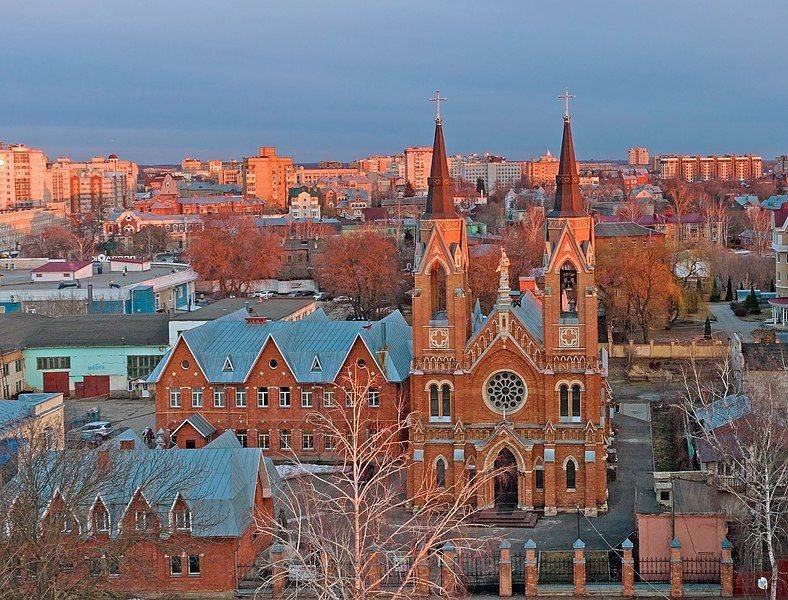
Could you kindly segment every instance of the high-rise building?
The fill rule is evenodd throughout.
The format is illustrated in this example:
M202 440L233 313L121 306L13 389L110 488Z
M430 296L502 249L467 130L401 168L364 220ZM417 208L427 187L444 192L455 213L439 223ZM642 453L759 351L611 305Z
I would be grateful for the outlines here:
M750 154L745 155L712 155L708 156L664 155L659 157L659 173L661 178L668 179L679 179L690 182L695 181L706 181L714 179L726 181L754 180L760 178L763 173L762 157Z
M521 168L523 176L530 187L535 187L554 182L558 172L559 164L559 160L552 155L549 148L545 154L530 161L524 161Z
M417 192L427 190L428 186L427 180L429 175L433 149L427 146L421 147L409 147L404 150L405 162L405 180L410 183Z
M26 208L43 205L46 201L46 167L47 155L41 150L33 149L23 145L8 145L0 142L0 210L5 210L17 208Z
M497 188L508 188L520 181L522 175L521 162L510 162L497 157L478 157L473 155L467 158L455 158L451 164L451 171L452 177L461 179L466 182L476 184L480 178L489 194Z
M127 195L127 189L126 173L93 169L84 169L72 172L70 180L70 200L67 204L72 214L81 213L97 213L101 214L106 210L124 207Z
M243 158L243 191L244 195L254 196L266 202L270 206L286 209L288 188L295 184L295 172L292 157L285 157L277 156L275 147L259 147L259 156Z
M132 161L120 159L115 154L111 154L107 157L94 157L88 162L74 162L70 157L60 157L48 165L46 173L46 196L48 201L65 202L67 206L82 206L83 201L73 196L83 193L72 186L72 177L76 175L81 178L83 172L88 171L94 175L102 173L123 174L123 179L125 186L122 203L117 206L131 207L135 199L136 185L138 173L138 165ZM118 180L117 176L113 176L109 179Z
M202 162L198 159L191 157L185 157L181 163L181 170L185 173L195 173L201 170L202 166Z
M647 166L649 163L649 152L647 148L643 147L634 147L629 149L628 154L628 164L634 166Z

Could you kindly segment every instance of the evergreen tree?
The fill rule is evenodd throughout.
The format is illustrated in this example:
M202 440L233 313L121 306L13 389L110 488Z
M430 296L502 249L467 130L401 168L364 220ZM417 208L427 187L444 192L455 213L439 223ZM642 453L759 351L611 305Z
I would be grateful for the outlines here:
M771 292L776 292L776 289L774 280L773 277L770 281L770 285L769 290Z
M754 287L751 286L751 289L744 302L745 307L752 313L757 314L760 310L760 304L758 299L754 291Z
M711 325L709 316L707 316L705 321L704 328L704 335L705 339L711 339Z
M409 181L405 184L404 195L406 197L411 197L415 196L415 190L411 182Z
M711 302L720 302L720 293L717 284L716 275L712 280L712 288L709 300Z
M727 283L725 299L726 302L730 302L733 301L733 296L732 283L730 275L729 274L727 281Z
M702 283L700 278L699 276L696 280L696 289L698 293L701 297L702 299L703 294L703 290Z
M480 176L478 179L477 177L476 187L476 191L481 194L485 194L485 185L484 181Z

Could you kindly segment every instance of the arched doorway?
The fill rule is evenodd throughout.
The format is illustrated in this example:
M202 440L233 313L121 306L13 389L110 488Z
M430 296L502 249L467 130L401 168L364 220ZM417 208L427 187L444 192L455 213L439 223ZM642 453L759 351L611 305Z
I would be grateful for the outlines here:
M502 448L494 462L494 468L496 473L495 480L495 504L499 511L512 511L517 507L518 501L518 475L516 459L511 451L507 448Z

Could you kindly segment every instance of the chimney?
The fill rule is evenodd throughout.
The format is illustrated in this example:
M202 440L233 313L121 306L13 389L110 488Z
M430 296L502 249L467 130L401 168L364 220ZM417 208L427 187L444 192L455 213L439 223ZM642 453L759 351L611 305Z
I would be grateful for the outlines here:
M259 316L250 316L245 319L246 324L264 324L268 322L269 320L268 318Z
M519 276L518 282L519 284L519 291L523 292L528 291L536 292L537 288L535 277L531 276Z
M135 443L133 439L126 439L120 441L120 445L119 447L121 451L127 451L134 450L135 448Z
M87 290L87 313L92 315L93 311L93 285L88 283Z

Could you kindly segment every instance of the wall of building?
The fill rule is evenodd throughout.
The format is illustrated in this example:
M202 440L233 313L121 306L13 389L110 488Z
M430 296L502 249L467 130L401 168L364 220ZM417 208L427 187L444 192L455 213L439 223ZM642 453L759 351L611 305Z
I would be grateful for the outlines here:
M683 558L719 557L721 545L727 532L724 515L687 515L677 514L674 521L669 513L662 514L637 514L637 527L640 559L649 558L663 558L670 555L670 541L674 536L681 542L681 554ZM675 521L675 535L672 528Z
M9 398L26 389L25 378L25 366L23 354L21 350L15 350L3 354L0 361L2 372L0 376L0 398Z

